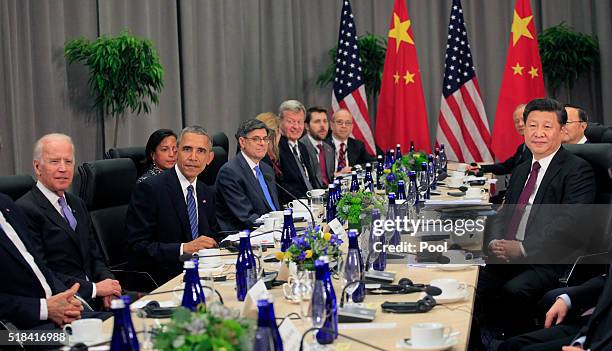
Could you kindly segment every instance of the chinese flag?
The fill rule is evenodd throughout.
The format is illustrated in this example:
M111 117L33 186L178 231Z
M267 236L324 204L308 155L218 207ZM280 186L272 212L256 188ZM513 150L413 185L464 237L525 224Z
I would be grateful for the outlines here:
M387 48L377 112L376 135L376 142L385 151L399 143L403 144L406 152L410 141L414 141L415 149L430 152L431 147L427 122L427 116L414 38L409 17L404 0L395 0L388 36L388 44Z
M533 99L545 97L545 91L534 21L529 0L517 0L514 11L509 46L495 118L491 144L493 152L499 160L504 160L512 156L518 145L524 141L524 137L518 134L514 128L512 115L517 105L528 102Z

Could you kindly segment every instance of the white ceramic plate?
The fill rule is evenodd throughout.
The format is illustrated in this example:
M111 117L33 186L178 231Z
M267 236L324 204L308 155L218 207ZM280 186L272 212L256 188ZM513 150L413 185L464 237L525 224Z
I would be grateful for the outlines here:
M445 340L443 344L438 346L418 347L410 344L410 340L402 340L397 343L397 347L399 348L416 351L441 351L449 349L458 344L458 339L454 337L450 337Z

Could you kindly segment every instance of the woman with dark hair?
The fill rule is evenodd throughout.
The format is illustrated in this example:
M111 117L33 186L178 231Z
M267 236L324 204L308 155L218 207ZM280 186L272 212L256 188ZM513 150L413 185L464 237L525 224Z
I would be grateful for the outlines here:
M148 178L159 174L165 170L175 166L177 159L177 136L172 130L166 129L159 129L152 133L147 142L145 153L146 153L148 169L137 181L137 184Z

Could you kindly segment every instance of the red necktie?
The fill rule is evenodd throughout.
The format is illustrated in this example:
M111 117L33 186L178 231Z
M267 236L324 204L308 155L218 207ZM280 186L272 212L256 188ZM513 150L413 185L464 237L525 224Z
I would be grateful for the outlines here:
M325 154L324 149L322 143L318 143L317 147L319 151L318 156L320 168L321 169L322 179L323 185L326 186L329 184L329 180L327 175L326 162Z
M538 173L541 166L537 161L532 165L532 169L529 175L529 178L521 193L518 201L515 207L511 220L506 232L505 239L508 240L515 240L517 230L529 199L535 189Z
M346 167L346 152L344 148L345 144L346 143L341 143L340 146L339 154L338 159L337 171L340 171Z

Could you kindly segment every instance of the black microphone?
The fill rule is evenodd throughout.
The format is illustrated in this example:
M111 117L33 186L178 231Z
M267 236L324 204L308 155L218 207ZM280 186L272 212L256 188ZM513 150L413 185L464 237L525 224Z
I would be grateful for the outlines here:
M449 264L450 262L450 258L441 254L435 256L435 262L441 264ZM370 250L370 251L366 257L365 263L366 267L365 271L369 271L370 267L370 264L369 264L371 257L374 252L374 250ZM411 252L407 253L393 253L395 254L399 254L405 257L409 255L417 256L418 258L418 253L414 253Z
M310 215L312 223L312 226L314 229L315 225L315 219L313 214L310 208L311 207L307 205L292 193L282 186L276 182L276 186L282 190L287 194L293 199L297 201L303 206L306 208ZM264 175L265 180L270 183L274 180L272 176L268 175Z

